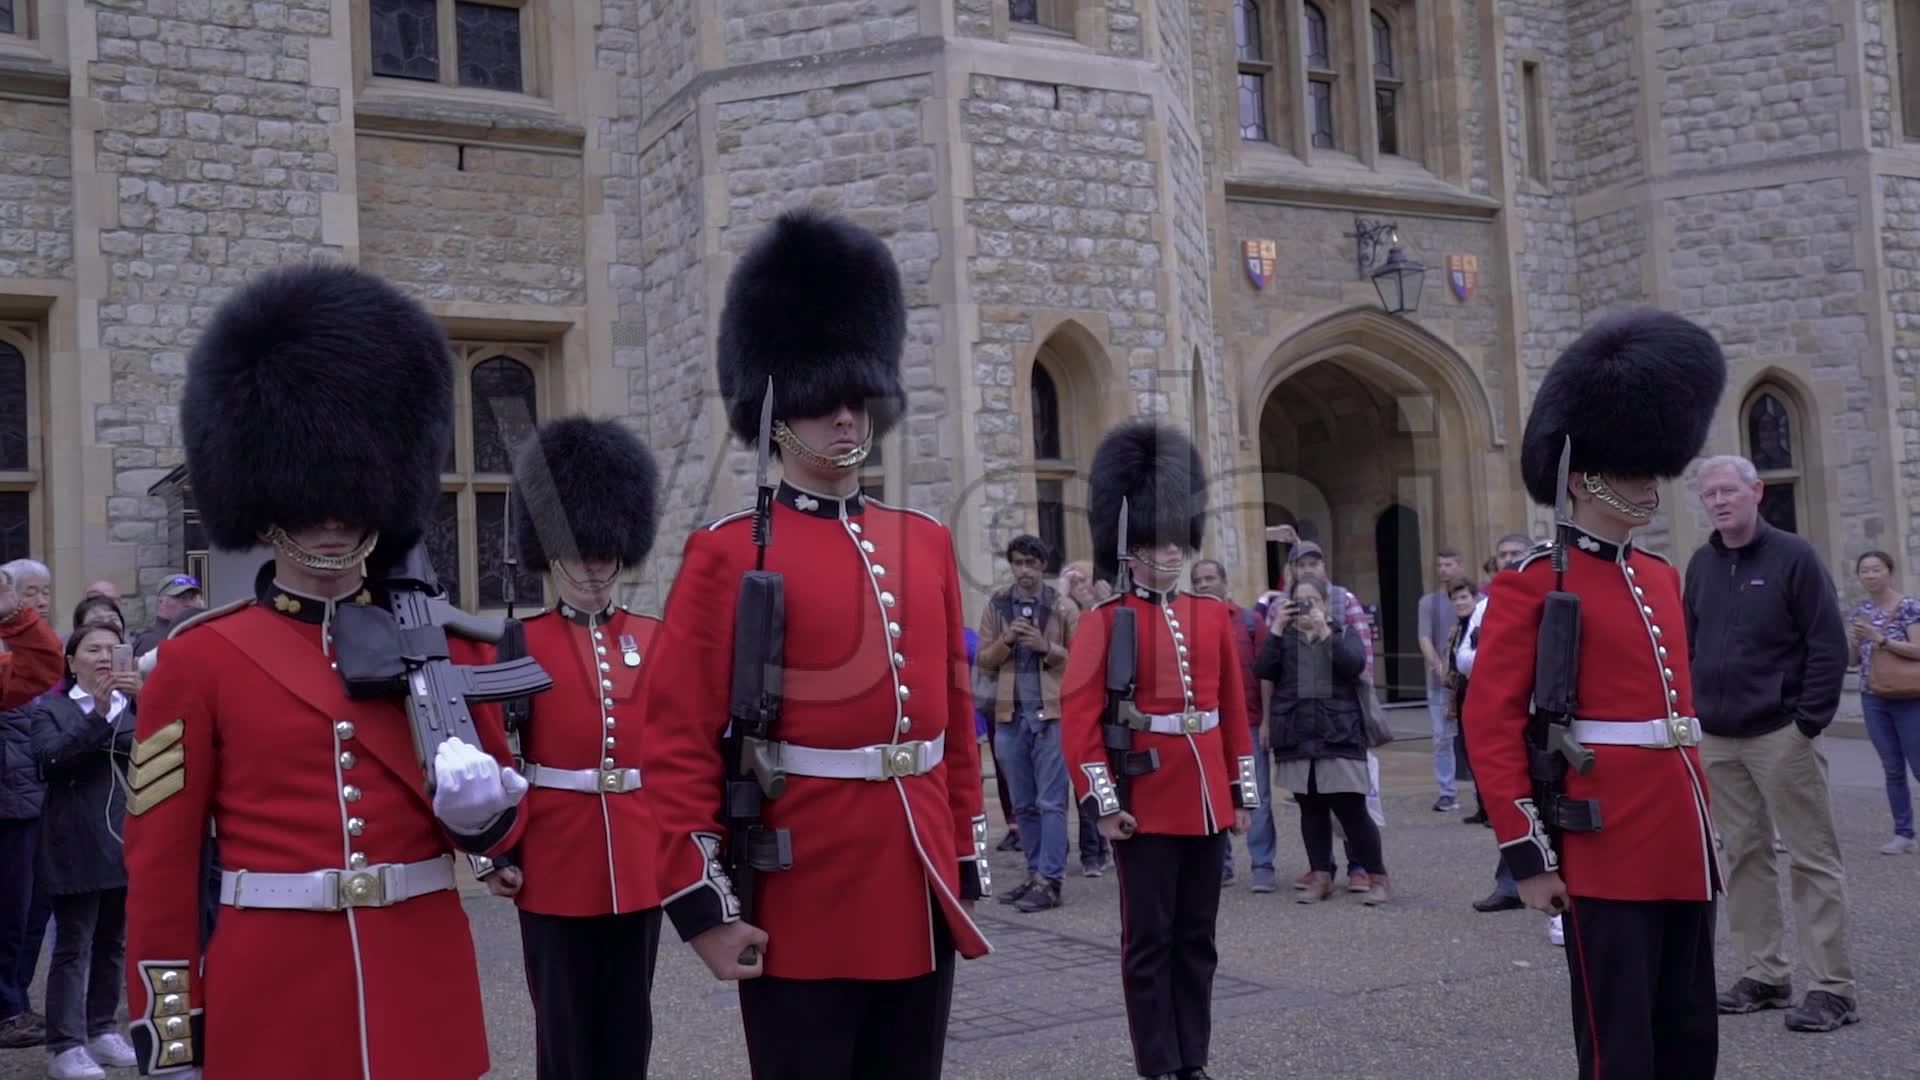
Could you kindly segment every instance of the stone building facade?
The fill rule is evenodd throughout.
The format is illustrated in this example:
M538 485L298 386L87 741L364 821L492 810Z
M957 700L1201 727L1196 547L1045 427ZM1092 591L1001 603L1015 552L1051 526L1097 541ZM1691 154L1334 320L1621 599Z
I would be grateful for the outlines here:
M1807 534L1840 572L1868 547L1920 560L1920 142L1920 4L1909 0L1708 0L195 0L0 0L0 547L52 563L63 596L104 575L143 595L193 556L194 527L166 493L181 459L177 412L185 354L213 303L252 272L307 258L349 259L420 295L457 341L464 418L450 457L436 552L467 606L499 606L505 448L531 419L580 410L627 417L659 451L666 490L659 554L634 581L638 605L659 607L687 531L746 500L751 457L728 443L710 360L725 279L742 246L782 208L810 204L844 213L881 233L899 258L909 296L908 411L863 478L868 490L951 522L963 573L984 595L1015 532L1043 532L1070 558L1088 557L1082 474L1102 429L1131 414L1156 414L1192 429L1215 475L1211 544L1246 597L1271 578L1261 526L1292 521L1328 548L1336 578L1382 607L1388 652L1411 653L1410 612L1437 547L1462 547L1476 564L1502 532L1540 530L1517 479L1517 439L1534 387L1561 347L1599 313L1648 302L1699 318L1725 342L1734 372L1713 445L1756 457L1771 480L1768 515ZM1370 277L1393 245L1378 226L1427 269L1417 309L1389 315ZM1674 485L1650 542L1680 557L1705 536L1685 485Z

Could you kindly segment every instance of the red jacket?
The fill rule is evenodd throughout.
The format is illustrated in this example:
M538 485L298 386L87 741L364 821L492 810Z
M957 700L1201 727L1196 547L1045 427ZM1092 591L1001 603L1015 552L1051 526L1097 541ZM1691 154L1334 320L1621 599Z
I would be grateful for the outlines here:
M59 683L65 672L64 650L60 638L40 616L37 607L23 606L14 617L0 624L0 641L5 643L7 651L0 652L0 711L11 710L27 703Z
M1715 854L1705 775L1695 747L1591 746L1597 762L1587 776L1568 771L1566 797L1598 800L1602 828L1596 832L1564 832L1557 860L1536 820L1523 736L1530 715L1538 626L1546 593L1556 587L1551 561L1542 548L1516 569L1493 578L1463 718L1474 753L1475 773L1508 866L1521 880L1557 868L1572 895L1619 900L1711 900L1723 881ZM1694 716L1680 578L1668 561L1628 545L1621 547L1579 532L1569 551L1564 588L1581 599L1577 716L1583 719L1625 721Z
M641 768L646 741L646 711L639 690L642 660L648 653L660 621L615 607L593 617L563 605L524 621L528 651L554 679L554 687L531 698L531 715L522 739L522 756L531 764L558 770ZM524 873L524 886L515 899L523 910L553 916L592 916L646 910L660 905L656 850L658 838L644 771L640 790L593 794L535 786L520 807L527 824L516 858Z
M395 700L350 700L322 648L317 602L264 586L260 602L184 624L161 648L163 655L141 696L124 848L129 882L126 943L127 999L143 1072L162 1073L157 1055L177 1041L209 1080L245 1080L288 1075L366 1080L389 1077L472 1080L490 1067L472 936L456 890L433 892L386 907L331 912L225 907L206 953L200 943L201 850L211 820L217 820L220 862L229 871L300 873L349 867L349 852L365 855L368 864L420 862L453 853L456 842L433 815L403 705ZM523 819L512 810L487 835L466 843L473 854L496 854L518 841ZM497 707L473 708L486 750L510 764ZM488 663L492 649L455 638L451 650L456 663Z
M980 957L989 947L962 903L985 892L985 821L962 612L962 593L948 529L925 515L852 496L843 502L780 486L765 567L785 577L784 704L773 737L796 746L834 750L944 738L944 760L927 773L881 781L791 775L783 795L766 803L764 825L791 830L792 868L758 875L755 922L769 934L764 972L781 978L899 980L934 970L933 918L945 919L961 956ZM650 717L646 780L663 836L662 881L666 910L684 939L740 916L723 858L721 738L728 722L735 611L742 575L756 566L750 512L719 520L689 537L644 680Z
M1218 711L1218 726L1196 734L1134 733L1136 751L1158 750L1159 769L1130 779L1129 811L1141 833L1207 835L1232 827L1235 808L1252 809L1257 803L1242 670L1228 607L1216 598L1187 592L1156 593L1137 585L1130 593L1110 599L1082 617L1073 640L1063 688L1061 737L1076 797L1098 816L1122 808L1102 798L1102 784L1112 778L1100 722L1106 699L1107 653L1114 613L1123 605L1134 611L1137 637L1135 705L1149 715Z

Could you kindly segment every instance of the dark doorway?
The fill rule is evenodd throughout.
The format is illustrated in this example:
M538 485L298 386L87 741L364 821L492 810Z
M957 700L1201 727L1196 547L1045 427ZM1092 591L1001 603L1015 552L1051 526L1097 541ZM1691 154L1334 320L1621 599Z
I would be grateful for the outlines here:
M1423 579L1418 516L1414 510L1399 504L1389 506L1376 520L1375 535L1376 557L1380 583L1380 646L1382 663L1376 662L1376 682L1383 688L1387 702L1424 700L1426 688L1424 659L1418 647L1417 610Z

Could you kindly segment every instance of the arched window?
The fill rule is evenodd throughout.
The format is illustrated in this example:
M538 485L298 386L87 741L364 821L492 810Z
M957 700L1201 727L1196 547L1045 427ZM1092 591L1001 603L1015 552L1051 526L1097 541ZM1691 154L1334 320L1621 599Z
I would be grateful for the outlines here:
M1073 475L1073 466L1063 455L1060 400L1056 381L1046 361L1037 358L1031 372L1029 409L1035 476L1037 534L1048 546L1050 554L1049 574L1057 573L1064 561L1066 542L1066 485Z
M508 547L510 481L514 452L536 427L541 415L540 383L548 363L545 345L456 342L456 423L443 477L439 506L426 538L438 579L457 605L468 610L504 608L508 601L508 577L505 564ZM536 609L545 601L541 576L522 568L512 578L512 602Z
M1764 484L1760 510L1762 517L1775 527L1796 533L1801 515L1799 505L1804 486L1802 474L1798 416L1791 397L1781 388L1763 383L1749 394L1743 411L1746 455L1753 463Z
M1308 99L1307 120L1313 148L1334 148L1337 144L1334 105L1336 73L1327 16L1319 6L1310 2L1304 5L1304 54L1308 70Z
M1236 55L1238 66L1238 101L1241 138L1250 141L1270 141L1272 137L1268 116L1267 99L1272 64L1267 60L1263 44L1263 14L1259 0L1234 0Z
M1402 93L1402 80L1396 55L1394 27L1378 10L1370 13L1370 26L1373 61L1375 107L1378 147L1381 153L1396 154L1400 153L1400 100Z
M34 452L37 423L35 372L30 357L35 354L37 340L32 327L0 325L0 561L34 557L34 549L38 461Z

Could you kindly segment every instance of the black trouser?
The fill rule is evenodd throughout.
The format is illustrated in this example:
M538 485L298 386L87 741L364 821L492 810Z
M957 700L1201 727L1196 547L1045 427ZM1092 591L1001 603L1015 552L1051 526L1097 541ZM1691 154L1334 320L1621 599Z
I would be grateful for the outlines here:
M0 820L0 1021L8 1020L30 1010L29 992L43 947L45 931L51 917L51 902L36 881L36 862L42 822L37 818Z
M661 922L661 908L617 915L566 918L520 911L525 969L535 1011L537 1068L540 1080L645 1080L654 1029L650 1002Z
M1147 1077L1205 1067L1208 1058L1211 990L1217 961L1215 927L1221 889L1221 864L1226 832L1203 836L1139 834L1111 845L1121 891L1123 990L1138 1073Z
M1097 824L1098 818L1086 812L1085 803L1075 803L1075 811L1078 816L1078 849L1080 861L1084 868L1106 862L1111 856L1110 842L1098 831Z
M739 982L739 998L753 1080L939 1080L942 1071L955 972L955 952L951 934L937 908L933 913L935 969L926 975L904 980L801 980L764 976Z
M1477 815L1485 816L1485 806L1483 793L1472 765L1466 726L1463 722L1458 724L1456 742L1457 780L1472 781L1474 785Z
M48 1053L57 1054L82 1045L96 1037L117 1031L117 1015L123 984L127 889L120 888L53 896L55 941L45 994Z
M1298 795L1301 834L1311 869L1334 873L1332 820L1337 816L1346 835L1349 869L1356 865L1364 867L1373 875L1386 875L1380 834L1367 810L1366 795L1359 793L1325 794L1312 791Z
M1716 911L1712 902L1661 901L1637 902L1576 897L1563 923L1572 991L1572 1017L1581 1079L1690 1080L1714 1077L1717 1063L1717 1018L1713 944Z

